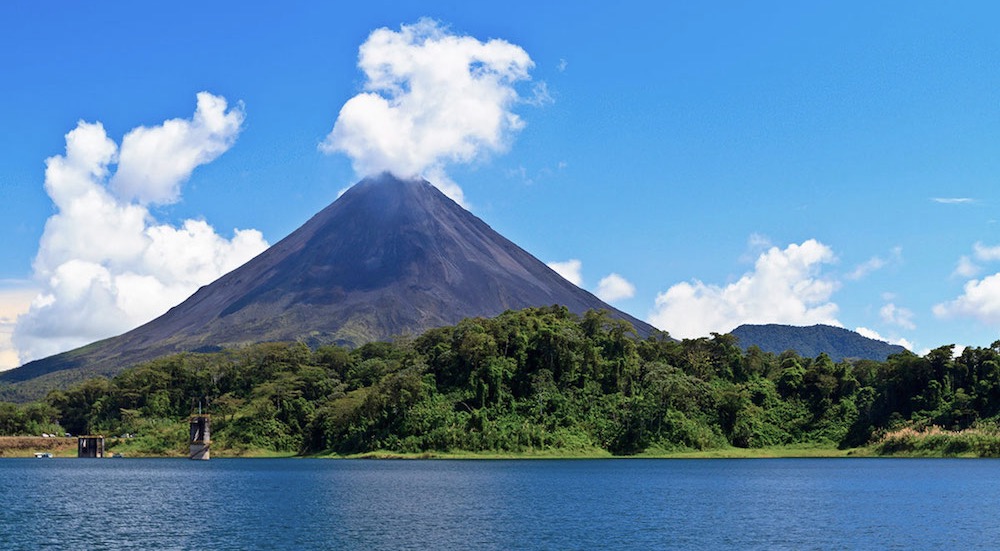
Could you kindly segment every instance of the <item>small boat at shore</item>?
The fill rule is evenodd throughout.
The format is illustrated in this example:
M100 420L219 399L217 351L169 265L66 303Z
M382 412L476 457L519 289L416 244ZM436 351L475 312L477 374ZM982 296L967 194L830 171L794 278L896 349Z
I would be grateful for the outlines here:
M35 458L52 458L53 454L49 452L35 452L34 455Z

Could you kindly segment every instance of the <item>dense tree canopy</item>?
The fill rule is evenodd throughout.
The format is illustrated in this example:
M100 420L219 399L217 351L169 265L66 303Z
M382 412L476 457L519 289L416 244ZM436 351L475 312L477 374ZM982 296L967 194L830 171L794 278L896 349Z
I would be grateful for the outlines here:
M461 450L472 451L585 450L599 448L618 454L725 447L759 447L804 443L845 447L865 445L891 430L937 426L954 430L995 425L1000 412L1000 340L988 348L968 348L955 358L952 346L941 347L921 357L905 351L884 361L834 362L824 354L806 359L791 351L776 355L753 348L743 353L732 335L675 341L662 334L638 340L627 323L594 311L579 317L558 306L507 312L493 319L467 319L454 326L431 330L416 338L369 344L353 350L330 346L312 350L300 343L268 343L218 353L174 355L143 364L112 379L93 379L71 389L51 392L44 403L0 406L0 434L32 433L57 423L70 433L152 433L171 426L165 447L184 445L183 420L201 405L214 415L213 437L227 447L302 452L356 453L377 450L404 452Z

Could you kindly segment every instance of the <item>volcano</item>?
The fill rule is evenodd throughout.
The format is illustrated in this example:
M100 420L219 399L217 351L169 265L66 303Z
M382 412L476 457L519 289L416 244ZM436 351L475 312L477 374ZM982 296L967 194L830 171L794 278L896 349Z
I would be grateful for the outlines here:
M578 314L594 308L631 323L641 337L656 331L650 325L614 308L571 283L440 192L426 180L404 180L385 174L362 180L294 232L247 263L194 293L191 297L154 320L127 333L28 364L0 375L1 382L14 383L47 375L63 382L100 374L113 375L137 363L177 352L210 351L267 341L301 341L313 346L328 344L355 346L456 323L467 317L492 317L510 309L559 304Z

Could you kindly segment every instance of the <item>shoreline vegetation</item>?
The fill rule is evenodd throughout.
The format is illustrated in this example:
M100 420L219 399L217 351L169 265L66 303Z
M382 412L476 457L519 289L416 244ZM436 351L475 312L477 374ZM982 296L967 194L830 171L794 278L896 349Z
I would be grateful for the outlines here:
M665 450L649 449L634 455L614 455L601 448L567 450L558 449L525 450L517 452L438 450L411 452L380 450L350 454L340 454L324 452L307 454L267 449L212 449L216 458L302 458L347 459L442 459L467 460L570 459L758 459L781 458L871 458L883 457L919 458L1000 458L1000 432L977 429L950 431L933 426L922 430L905 428L885 434L876 442L867 446L847 449L810 444L805 444L750 448L727 447L699 450ZM76 437L0 436L0 458L33 457L36 452L50 452L55 457L76 457ZM131 443L127 438L111 437L106 440L106 451L132 458L186 458L186 450L150 450Z
M901 433L873 446L847 449L810 446L780 446L760 448L741 448L731 447L701 450L672 451L650 450L635 455L617 456L601 449L585 450L530 450L519 452L465 451L447 451L401 452L380 450L354 454L303 454L262 449L250 450L213 450L213 458L286 458L403 460L518 460L659 459L769 459L792 458L995 458L1000 456L989 449L977 448L975 443L981 436L969 431L956 432L936 430L922 432L905 429ZM50 452L54 458L76 458L76 438L0 437L0 458L32 458L36 452ZM170 452L150 451L122 445L119 439L109 439L108 453L118 453L127 458L187 458L186 451L174 450Z
M352 350L332 345L312 349L301 343L264 343L211 353L184 353L141 364L110 379L97 377L68 388L50 391L44 400L26 404L0 403L0 443L0 456L34 454L18 435L65 434L107 434L106 451L129 457L186 457L189 416L203 407L212 417L212 457L454 458L459 459L660 457L667 458L862 457L1000 457L1000 340L985 348L966 348L956 357L952 346L942 346L921 357L906 351L883 360L833 361L826 353L810 359L790 351L774 355L753 347L743 352L732 334L676 341L663 334L638 339L629 324L595 311L578 316L559 306L507 312L493 319L476 318L391 342L371 343ZM69 447L53 454L75 456L75 438Z

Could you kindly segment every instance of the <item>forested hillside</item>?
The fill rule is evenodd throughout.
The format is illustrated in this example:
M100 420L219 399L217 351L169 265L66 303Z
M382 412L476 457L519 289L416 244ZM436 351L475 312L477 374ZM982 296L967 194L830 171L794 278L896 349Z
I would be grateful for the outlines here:
M150 362L109 379L93 379L67 391L52 391L43 403L0 408L0 431L7 435L58 425L70 433L134 434L147 448L175 454L184 448L187 417L201 402L213 416L213 437L219 450L264 449L302 453L420 452L429 450L519 452L543 450L581 451L601 449L618 455L727 447L760 447L802 443L846 447L882 442L904 429L919 431L935 425L947 430L975 429L978 434L995 434L1000 404L1000 340L988 348L967 348L955 359L948 345L921 357L905 351L884 361L835 362L825 355L809 358L792 353L770 354L753 347L744 353L729 334L677 342L660 335L636 340L628 323L591 311L581 318L558 306L507 312L494 319L471 319L396 343L372 343L353 350L328 345L313 351L301 344L264 344L221 353L175 355ZM973 443L975 453L989 455L995 452Z
M906 350L903 346L890 344L886 342L865 337L855 332L842 328L822 324L802 327L776 324L764 325L741 325L730 333L736 336L741 347L746 350L754 345L763 351L778 354L788 350L793 350L800 355L810 357L825 353L835 361L846 359L867 359L883 361L891 355L901 353Z

